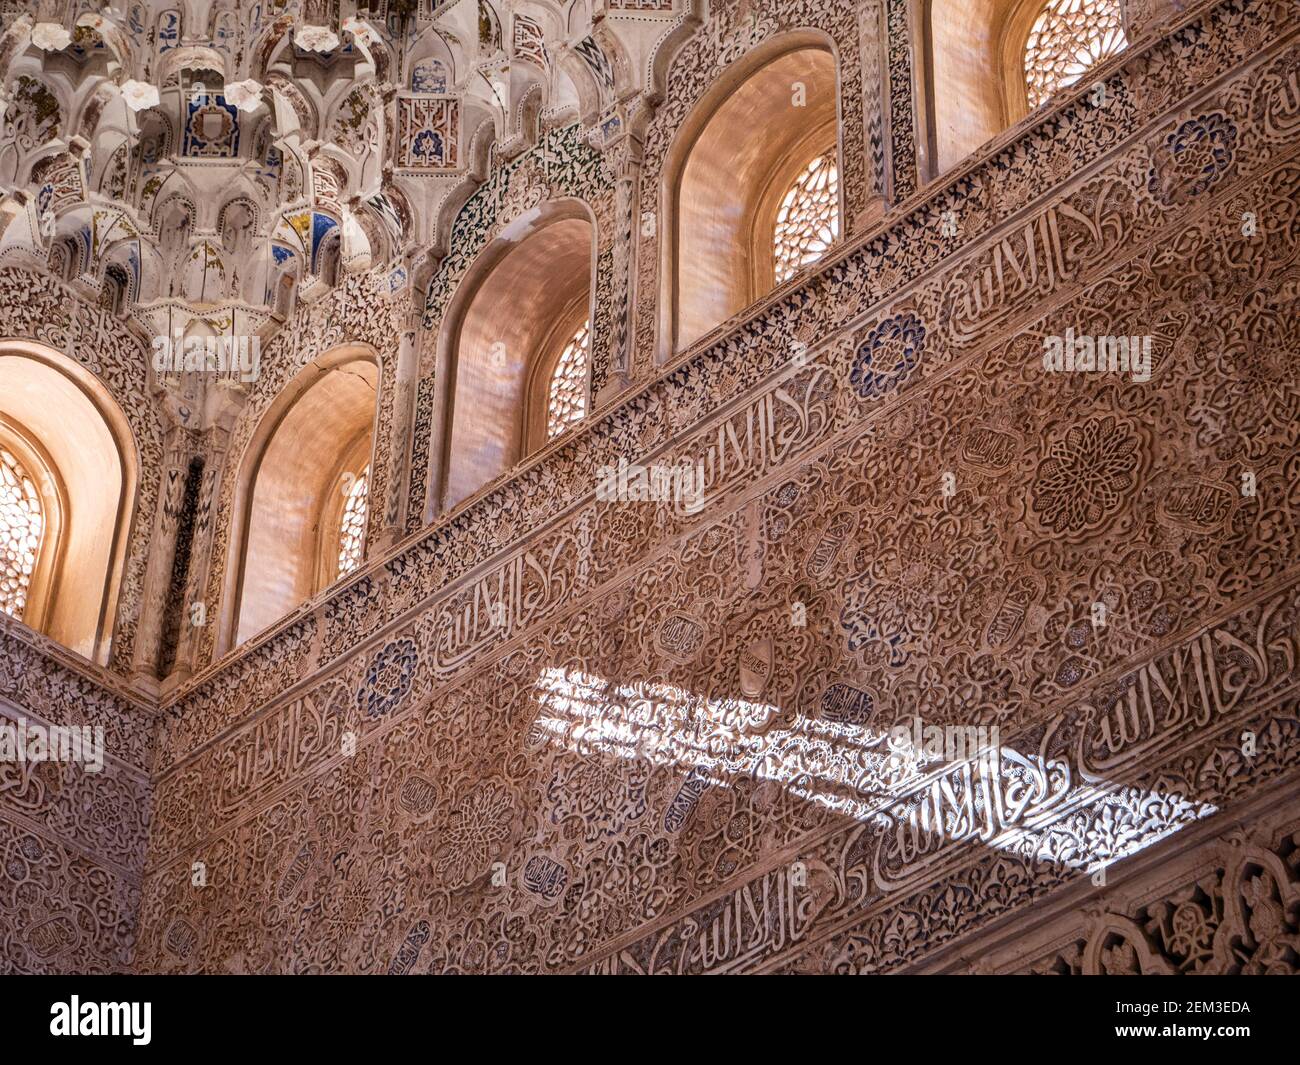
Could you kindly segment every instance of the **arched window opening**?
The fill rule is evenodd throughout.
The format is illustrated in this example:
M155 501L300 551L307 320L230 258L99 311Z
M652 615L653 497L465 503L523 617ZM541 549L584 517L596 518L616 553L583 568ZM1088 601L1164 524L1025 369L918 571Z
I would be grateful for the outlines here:
M1078 81L1089 68L1121 51L1126 45L1118 0L1049 0L1034 22L1025 45L1024 68L1029 109L1035 109L1056 93Z
M1054 95L1085 77L1088 70L1127 47L1119 0L925 0L926 46L919 57L917 79L923 90L919 100L921 176L936 179L1048 101Z
M373 435L379 385L379 367L367 351L354 347L339 349L303 370L267 411L245 453L240 474L237 506L242 514L242 537L230 545L234 560L228 568L228 601L237 605L222 618L221 652L242 643L269 627L361 564L365 551Z
M820 259L839 236L839 193L838 168L832 155L824 154L814 159L794 182L786 193L777 214L774 243L776 282L781 284L793 277L798 271Z
M0 609L77 654L102 665L109 661L135 497L138 464L129 422L101 382L62 353L27 341L8 341L0 351Z
M362 561L368 502L370 468L368 464L363 471L353 480L347 493L339 528L338 575L341 579L359 566Z
M808 33L783 37L732 66L691 112L674 140L666 170L663 209L666 229L661 261L666 288L661 304L660 357L665 358L691 345L821 257L839 235L838 76L835 55Z
M590 319L584 321L564 347L550 380L547 410L547 439L553 438L585 417L590 334Z
M37 487L14 455L0 446L0 610L22 621L30 585L42 543L44 528L43 508Z
M595 228L588 208L578 200L566 199L543 203L506 230L480 254L460 284L445 316L439 347L447 389L442 398L443 436L433 474L432 496L442 508L451 508L506 472L590 410L590 330L595 253Z

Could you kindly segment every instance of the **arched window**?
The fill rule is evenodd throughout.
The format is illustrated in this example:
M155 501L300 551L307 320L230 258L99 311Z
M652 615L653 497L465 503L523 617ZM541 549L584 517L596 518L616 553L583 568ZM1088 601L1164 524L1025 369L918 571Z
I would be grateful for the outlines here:
M562 352L551 377L548 394L547 415L547 439L554 437L583 418L586 413L586 387L590 337L590 320L585 320L568 342Z
M1025 46L1024 67L1028 104L1031 109L1038 107L1054 94L1076 82L1090 67L1122 50L1126 45L1118 0L1049 0L1033 24Z
M363 557L364 536L366 525L370 469L369 465L356 477L347 493L339 528L338 577L343 577L359 566Z
M67 356L38 344L14 340L0 346L0 610L83 657L102 664L110 658L137 484L138 464L129 422L101 382Z
M26 606L29 587L43 539L44 523L40 495L35 485L15 456L0 447L0 610L20 620Z
M834 53L811 32L778 36L731 65L698 102L673 138L661 193L664 238L660 251L665 289L660 305L659 354L662 360L690 346L823 255L838 234L840 222L837 131L838 71Z
M519 463L590 410L590 331L596 232L589 209L577 199L549 200L509 227L477 256L448 305L439 338L440 358L445 358L444 430L431 476L431 495L437 508L450 509Z
M1083 78L1090 68L1126 48L1119 0L922 0L925 44L918 56L917 82L924 88L918 100L920 170L924 179L937 178L1048 101L1054 95Z
M221 621L219 653L247 641L360 565L364 556L374 428L379 394L379 366L367 348L347 344L326 354L300 372L265 413L242 459L236 503L237 512L244 515L229 546L231 561L225 577L228 608Z
M814 159L788 189L778 210L774 237L775 273L777 284L785 282L805 266L820 259L839 235L838 171L834 157L828 153Z

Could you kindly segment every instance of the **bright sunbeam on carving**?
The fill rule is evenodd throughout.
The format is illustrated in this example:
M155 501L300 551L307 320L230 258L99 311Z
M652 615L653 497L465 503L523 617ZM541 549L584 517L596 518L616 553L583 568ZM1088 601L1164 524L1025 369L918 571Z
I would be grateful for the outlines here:
M1181 827L1217 812L1213 805L1147 789L1115 786L1056 750L1055 730L1049 729L1035 748L1021 750L997 742L967 746L964 760L944 757L917 720L887 730L797 715L791 725L775 725L782 713L778 706L736 698L711 700L667 684L649 682L621 685L585 673L551 668L541 673L535 689L540 708L531 728L530 746L550 742L586 758L635 760L680 767L686 777L681 820L688 818L695 798L706 788L746 778L774 781L795 796L875 827L879 832L873 872L878 887L895 888L948 858L962 844L977 843L1021 853L1040 822L1077 812L1095 822L1085 835L1090 846L1065 857L1066 864L1087 871L1144 849ZM1136 808L1147 812L1140 831L1112 812ZM974 733L976 729L928 726L939 734Z

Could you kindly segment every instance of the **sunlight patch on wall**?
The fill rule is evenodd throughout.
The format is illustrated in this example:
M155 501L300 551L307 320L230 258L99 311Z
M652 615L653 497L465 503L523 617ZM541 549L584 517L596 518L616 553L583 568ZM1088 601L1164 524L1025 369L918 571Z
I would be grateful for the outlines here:
M1074 812L1094 823L1085 835L1094 845L1066 859L1082 871L1138 852L1182 827L1216 813L1214 805L1140 788L1115 788L1111 781L1090 779L1044 739L1039 750L1023 752L1002 744L975 750L958 762L936 754L933 746L907 727L878 729L799 716L790 726L774 727L782 711L775 705L735 698L713 701L661 682L616 683L582 672L551 668L542 672L535 687L540 709L531 727L530 746L550 745L590 758L646 761L655 766L675 766L702 784L728 786L739 778L775 781L793 795L877 828L881 837L874 874L881 888L896 887L954 856L954 846L973 842L1018 853L1050 823ZM1150 810L1139 832L1127 818L1107 817L1107 809Z

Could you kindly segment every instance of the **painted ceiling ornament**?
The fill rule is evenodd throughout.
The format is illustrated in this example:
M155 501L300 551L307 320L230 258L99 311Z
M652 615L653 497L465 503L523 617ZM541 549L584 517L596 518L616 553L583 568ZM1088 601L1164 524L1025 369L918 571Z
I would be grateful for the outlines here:
M150 84L132 79L128 79L122 85L121 89L123 98L132 111L139 112L158 105L160 101L160 95L158 89Z
M326 26L305 25L297 28L294 37L294 42L297 46L305 51L313 51L322 54L327 54L338 48L340 42L337 34Z
M478 0L478 10L479 40L485 51L491 54L502 50L502 39L500 25L495 12L490 5L483 0Z
M31 43L38 48L47 51L58 51L63 49L71 43L71 34L64 26L50 22L43 22L35 25L31 35Z
M226 101L242 111L254 111L260 106L262 101L263 85L254 79L250 78L243 81L226 84L223 95Z
M341 29L352 35L367 62L374 65L374 58L369 46L380 41L379 35L367 21L350 16L342 20Z
M108 20L101 15L90 12L85 12L78 17L75 24L77 27L88 28L102 35L109 24Z
M419 5L418 0L389 0L388 9L390 16L395 17L401 20L405 20L413 16L417 12Z
M358 42L366 44L376 43L380 39L377 33L366 20L350 16L342 21L341 27L343 31L351 33Z

